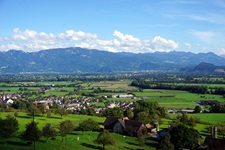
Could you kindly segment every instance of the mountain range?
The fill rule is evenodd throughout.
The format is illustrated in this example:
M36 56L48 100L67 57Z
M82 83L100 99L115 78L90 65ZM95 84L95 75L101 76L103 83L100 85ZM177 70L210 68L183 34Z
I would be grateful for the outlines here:
M69 48L59 48L55 49L43 50L36 52L25 52L21 50L11 50L4 52L0 52L0 74L11 73L34 73L32 72L41 73L104 73L130 71L157 70L155 71L180 71L178 70L187 71L193 71L193 68L203 62L211 64L215 66L221 66L225 65L225 58L217 55L211 52L207 53L199 53L197 54L189 52L180 52L176 51L166 52L144 53L138 53L140 54L123 52L115 53L104 51L91 49L87 49L75 47L76 48L71 47Z

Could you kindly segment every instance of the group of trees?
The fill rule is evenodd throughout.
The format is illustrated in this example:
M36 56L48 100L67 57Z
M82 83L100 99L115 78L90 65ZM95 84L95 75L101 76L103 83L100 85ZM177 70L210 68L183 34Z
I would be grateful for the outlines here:
M34 121L29 122L31 123L26 124L26 128L21 134L21 138L26 141L30 144L31 144L36 141L40 141L40 139L42 136L46 138L46 141L47 143L49 138L55 139L55 138L57 134L61 135L62 139L62 141L65 141L65 138L68 133L72 132L75 128L75 127L72 121L68 120L67 120L60 122L59 126L55 127L52 126L52 124L46 124L41 131L38 127L38 123ZM58 134L57 132L58 129Z
M218 104L211 106L210 111L210 112L215 113L225 113L225 104L221 103L218 103Z
M198 131L193 128L196 124L195 119L191 117L189 117L185 114L184 114L180 116L177 116L176 120L173 121L169 133L162 137L158 145L157 150L167 150L186 149L195 149L198 144L198 141L200 136L198 132Z
M75 129L83 132L86 131L100 131L100 125L95 121L91 119L87 119L80 123L78 127L77 128L71 120L67 120L63 121L58 125L60 126L54 126L51 124L46 124L42 129L42 130L38 128L38 123L34 121L34 120L27 124L26 123L26 128L25 130L21 132L20 136L22 140L27 141L28 144L34 144L34 148L35 146L35 142L40 141L40 140L42 136L46 138L46 142L48 143L49 138L54 139L55 139L58 134L62 137L62 142L65 142L65 138L68 133L70 133L75 130ZM14 137L19 129L19 125L17 120L14 116L10 115L7 115L5 119L0 119L0 138L2 138L5 140L5 144L7 144L7 142L10 138ZM105 149L105 145L111 145L115 143L114 139L113 138L108 131L102 130L99 134L97 138L94 142L98 144L102 144L103 148L104 149Z
M195 127L197 123L201 122L200 121L200 119L196 117L190 116L189 116L185 113L181 114L183 115L178 115L176 118L176 119L171 122L171 127L177 126L179 124L183 124L190 127Z
M125 111L121 108L120 107L116 107L109 109L107 109L102 112L101 112L103 116L107 117L112 116L118 118L128 117L130 119L134 119L144 123L149 123L160 122L161 118L166 117L166 111L162 106L161 108L157 102L150 102L146 100L135 101L135 105L133 110L130 108L125 109Z
M143 100L139 100L141 101L137 101L134 108L134 117L138 120L144 123L149 123L160 122L161 120L161 118L166 117L166 111L162 106L161 108L157 102L150 102L146 100L147 101Z
M39 141L42 136L46 138L46 142L48 143L48 139L51 138L51 139L55 139L58 133L62 138L62 142L65 142L65 138L67 134L75 130L75 129L80 131L100 131L100 127L98 123L95 121L91 119L84 120L84 121L80 123L78 127L75 127L74 123L70 120L66 120L61 122L58 126L54 126L51 124L46 124L41 131L38 127L38 123L34 121L34 118L30 123L26 124L26 130L22 131L20 136L22 140L27 141L28 144L34 144L34 148L35 146L35 142ZM5 119L0 119L0 138L4 139L6 144L9 139L16 135L18 130L19 130L19 125L17 120L15 117L11 115L7 115ZM94 142L98 144L102 144L103 145L103 149L105 149L105 145L114 144L115 142L113 138L108 131L102 130L99 134L97 138Z
M100 129L100 128L99 124L95 121L93 119L89 118L89 119L82 121L84 122L79 123L79 125L77 129L82 131L82 133L85 131L99 131Z
M169 83L166 82L166 83L147 81L143 79L139 79L137 80L133 80L131 84L133 86L140 87L138 88L145 89L158 89L175 90L180 90L187 91L192 93L205 94L207 93L221 95L225 95L225 88L221 87L213 87L215 88L199 85L187 85L183 84Z
M139 80L135 80L133 81L132 81L131 85L134 86L138 87L142 89L158 89L175 90L180 90L187 91L193 93L205 94L208 93L208 87L206 86L190 85L173 84L165 83L158 83L154 82L152 83L151 81Z

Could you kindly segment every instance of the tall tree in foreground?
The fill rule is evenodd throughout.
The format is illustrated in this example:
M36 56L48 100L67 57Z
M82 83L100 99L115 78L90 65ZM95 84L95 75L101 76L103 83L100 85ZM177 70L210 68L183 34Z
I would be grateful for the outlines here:
M21 136L23 140L24 139L26 141L27 141L31 143L34 141L35 143L35 141L39 141L42 135L42 132L41 131L37 126L38 123L33 121L27 124L26 125L26 130L22 132Z
M115 144L115 140L113 138L107 130L103 130L102 133L101 131L97 138L94 142L98 144L102 144L103 148L103 150L105 149L105 145L114 145Z
M171 135L170 133L171 137L171 142L174 146L175 149L193 149L197 146L198 142L199 135L197 130L194 129L186 126L182 124L180 124L177 126L172 128Z
M19 129L18 124L18 120L17 122L16 118L11 115L7 115L6 118L7 119L1 120L0 121L0 137L4 139L5 139L5 144L7 144L8 139L12 137L18 130Z

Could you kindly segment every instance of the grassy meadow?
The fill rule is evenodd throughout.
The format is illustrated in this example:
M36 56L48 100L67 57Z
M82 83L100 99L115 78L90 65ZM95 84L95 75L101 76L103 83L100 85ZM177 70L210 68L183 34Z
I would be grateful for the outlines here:
M159 103L159 105L160 105L166 108L171 109L191 108L193 109L194 107L198 105L196 102L202 100L217 100L222 102L225 101L225 99L220 95L202 94L198 94L190 93L185 91L169 90L145 90L142 92L134 92L134 94L138 97L142 97L149 100L150 101L155 101Z
M83 135L81 131L73 131L73 132L67 135L66 138L65 142L62 142L62 138L58 135L55 140L49 140L47 144L46 141L44 137L42 137L40 141L36 143L36 149L39 150L56 150L60 149L69 150L80 149L84 150L97 149L101 149L102 145L95 144L94 141L97 137L99 133L100 132L92 132L86 131ZM46 115L42 116L35 116L35 121L38 122L38 128L40 129L48 123L52 124L53 127L57 128L60 123L61 122L65 120L71 120L77 127L80 122L81 122L86 119L91 118L101 124L103 124L105 117L88 116L84 115L78 115L70 114L62 118L58 115L53 114L50 118L47 118ZM21 140L19 137L20 132L21 132L25 129L25 125L30 122L32 121L32 117L23 112L19 112L19 117L18 115L17 119L19 123L19 131L16 137L9 140L7 145L5 145L3 140L0 140L0 149L11 150L20 150L24 149L28 150L33 149L33 145L31 146L27 145L25 141ZM106 146L107 150L122 149L126 150L127 149L138 149L142 150L148 149L152 150L156 148L155 147L157 143L152 141L146 141L146 145L141 147L140 147L138 143L137 138L133 137L125 136L118 134L112 133L110 134L114 137L115 143L115 145L110 146ZM2 112L0 115L1 118L5 118L5 116L10 113Z

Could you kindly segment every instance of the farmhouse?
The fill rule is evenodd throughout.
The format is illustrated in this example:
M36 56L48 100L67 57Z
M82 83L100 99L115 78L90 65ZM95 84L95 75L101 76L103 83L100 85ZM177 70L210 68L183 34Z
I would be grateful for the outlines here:
M113 132L117 133L130 135L132 136L136 136L140 134L142 134L148 131L147 130L147 129L145 125L141 122L134 120L129 120L128 118L124 118L122 119L113 117L110 117L106 118L106 119L104 123L104 127L105 129L110 131Z

